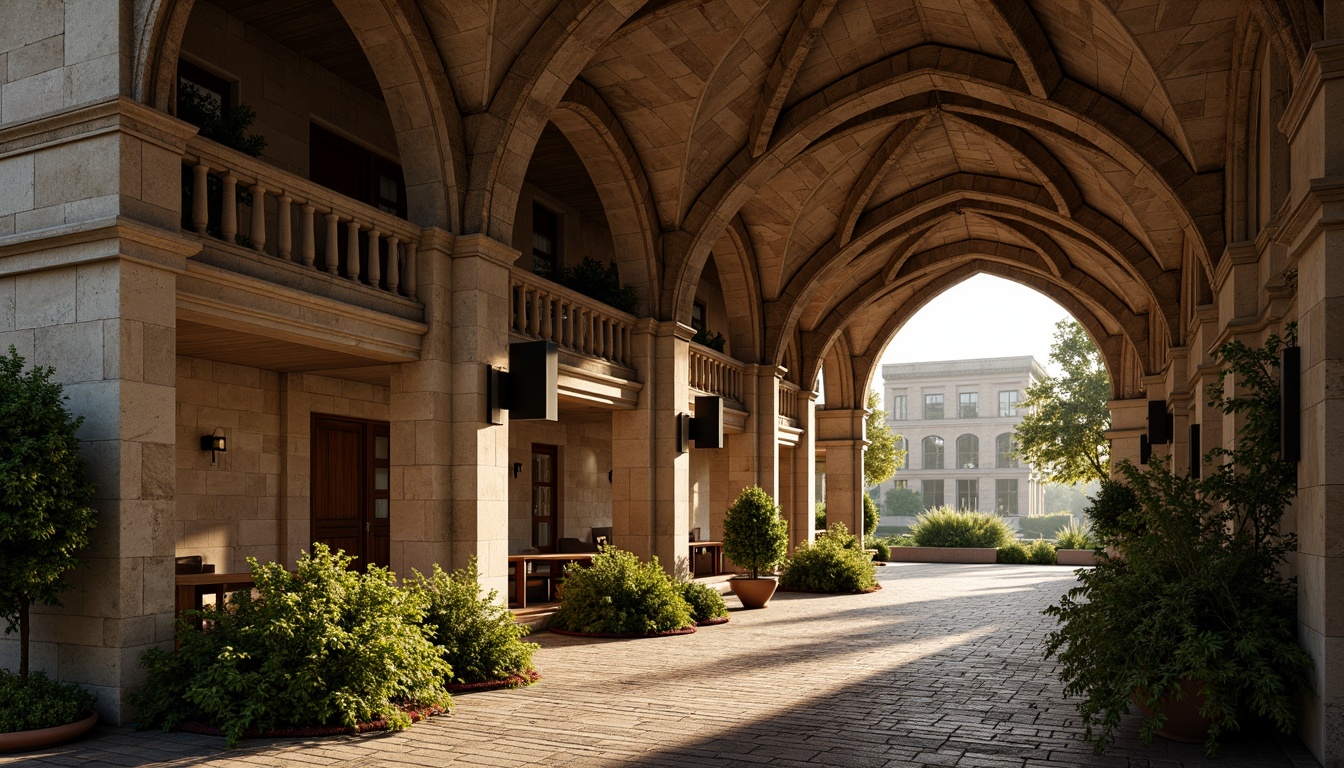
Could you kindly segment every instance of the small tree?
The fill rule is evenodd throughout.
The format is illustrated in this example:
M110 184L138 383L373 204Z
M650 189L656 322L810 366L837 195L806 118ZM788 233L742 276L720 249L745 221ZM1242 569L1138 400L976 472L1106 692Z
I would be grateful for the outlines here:
M876 532L880 521L880 512L876 503L866 491L862 496L862 501L864 516L864 542L870 540Z
M72 418L65 408L61 384L52 382L53 369L37 367L24 372L24 360L11 345L8 356L0 357L0 614L7 620L6 633L20 632L20 679L27 679L29 668L30 611L32 604L60 605L56 597L70 585L64 579L66 572L82 563L76 553L87 544L97 516L89 505L95 489L86 479L76 433L83 418Z
M1110 415L1106 405L1111 393L1110 380L1099 351L1082 326L1075 321L1063 320L1056 325L1055 340L1049 358L1063 369L1061 377L1047 377L1027 387L1024 405L1030 410L1016 429L1017 454L1053 483L1073 484L1109 478L1109 441L1105 435L1110 425Z
M922 495L907 488L894 488L887 491L884 498L884 505L888 515L902 517L916 517L925 510Z
M748 570L753 578L760 578L760 573L772 571L787 555L787 522L781 517L778 504L759 486L752 486L743 490L727 512L724 521L723 554L734 563Z
M868 413L865 418L865 433L870 445L864 450L863 463L864 484L869 487L877 485L891 477L904 463L906 451L897 448L897 441L900 436L893 434L885 421L885 412L880 408L881 400L878 392L870 391L867 402Z

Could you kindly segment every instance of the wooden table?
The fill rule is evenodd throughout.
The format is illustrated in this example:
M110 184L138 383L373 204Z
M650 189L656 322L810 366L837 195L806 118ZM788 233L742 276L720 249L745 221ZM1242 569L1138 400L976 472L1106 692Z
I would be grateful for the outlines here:
M214 573L177 575L175 579L176 591L176 612L180 614L185 611L194 609L199 610L204 606L203 597L208 594L215 594L218 605L222 607L225 593L251 588L254 584L250 571L236 573Z
M709 575L718 575L724 572L723 561L723 543L719 541L698 541L689 543L689 552L692 573L697 576L702 575L695 571L695 557L698 551L707 552L711 557L711 571Z
M537 554L529 554L509 555L508 561L513 570L515 583L515 608L526 608L526 593L528 565L538 563L556 564L560 566L569 563L577 563L592 564L593 553L570 553L566 554L552 553L541 553ZM547 579L552 581L561 575L561 571L554 571L547 574ZM548 597L552 589L548 585Z

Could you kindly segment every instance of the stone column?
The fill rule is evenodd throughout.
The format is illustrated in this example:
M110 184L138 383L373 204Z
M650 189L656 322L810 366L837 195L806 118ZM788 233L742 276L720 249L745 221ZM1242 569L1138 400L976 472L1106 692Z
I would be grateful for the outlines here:
M1113 400L1106 402L1111 414L1111 426L1105 435L1111 442L1110 454L1112 466L1126 459L1138 467L1140 460L1140 448L1141 438L1147 431L1147 398L1132 398L1120 400Z
M435 563L445 567L464 565L454 561L452 542L453 498L452 491L453 451L453 299L455 287L452 278L454 244L452 235L439 229L425 229L417 255L417 297L425 306L427 330L419 361L394 366L390 383L391 461L390 566L399 576L408 576L412 567L427 574Z
M728 455L727 485L723 492L728 503L713 511L711 525L716 537L722 535L722 522L728 506L738 497L743 489L754 485L760 487L777 501L780 495L778 435L779 385L785 371L778 366L750 365L745 367L743 382L743 399L749 413L743 433L727 435L725 443ZM789 535L793 539L792 526Z
M689 456L677 449L678 413L689 413L689 342L694 332L686 325L643 318L638 321L631 337L632 360L644 383L636 410L612 412L612 533L614 545L645 558L656 555L669 572L687 559L690 521Z
M804 390L798 396L798 426L803 431L793 452L792 480L794 485L794 507L789 517L790 552L801 541L811 541L816 537L814 513L816 498L815 478L816 472L816 393Z
M450 283L442 290L450 308L443 315L451 321L449 412L446 432L451 442L446 531L441 523L431 518L422 522L427 530L447 535L450 562L444 566L460 567L476 556L482 587L506 594L508 542L508 414L505 410L502 425L488 424L486 389L486 367L508 368L509 269L519 252L484 235L458 236L453 245ZM422 425L431 436L444 433L443 424L417 425L417 440ZM428 499L427 511L444 507L439 499ZM432 422L436 413L412 410L409 415L429 416ZM423 558L433 548L421 552ZM424 455L417 446L417 456Z
M845 523L851 533L863 531L863 452L868 444L865 431L866 408L852 409L819 409L815 411L816 443L819 449L824 449L826 470L826 494L825 499L828 525L837 522Z

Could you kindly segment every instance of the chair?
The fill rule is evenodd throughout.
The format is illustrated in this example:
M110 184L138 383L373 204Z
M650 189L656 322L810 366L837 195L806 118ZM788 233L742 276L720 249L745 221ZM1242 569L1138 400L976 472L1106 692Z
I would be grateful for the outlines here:
M592 540L594 548L603 544L612 544L612 527L596 527L592 528Z

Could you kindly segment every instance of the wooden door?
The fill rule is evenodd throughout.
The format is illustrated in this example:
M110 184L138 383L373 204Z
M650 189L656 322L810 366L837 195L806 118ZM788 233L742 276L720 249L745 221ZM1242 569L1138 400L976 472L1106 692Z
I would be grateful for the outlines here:
M540 553L553 553L557 551L557 540L559 536L560 516L557 475L557 447L553 445L532 444L532 474L531 515L532 545Z
M311 468L311 539L356 556L358 565L388 565L390 550L390 448L388 423L314 415L312 425Z

